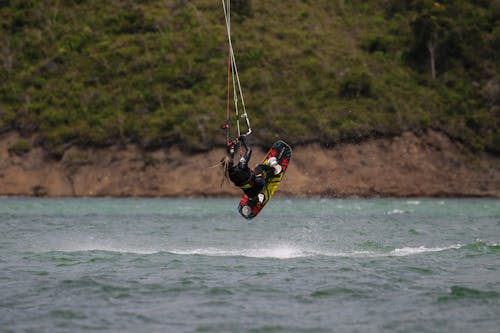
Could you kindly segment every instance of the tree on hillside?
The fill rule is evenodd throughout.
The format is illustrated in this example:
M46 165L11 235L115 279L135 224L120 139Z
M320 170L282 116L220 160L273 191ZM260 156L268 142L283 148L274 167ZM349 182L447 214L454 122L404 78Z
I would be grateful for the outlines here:
M478 65L489 57L490 48L484 37L493 31L492 16L490 9L491 3L479 1L471 4L468 0L443 0L439 2L431 0L415 0L409 2L410 16L410 23L412 31L412 42L407 54L407 60L421 72L429 72L433 80L441 72L457 67L462 67L467 71L477 69Z
M434 80L436 77L436 63L437 51L442 53L443 45L447 39L448 29L449 23L445 15L445 7L440 3L429 0L423 0L414 3L415 13L412 19L411 24L413 35L413 42L409 54L411 61L421 70L428 68Z

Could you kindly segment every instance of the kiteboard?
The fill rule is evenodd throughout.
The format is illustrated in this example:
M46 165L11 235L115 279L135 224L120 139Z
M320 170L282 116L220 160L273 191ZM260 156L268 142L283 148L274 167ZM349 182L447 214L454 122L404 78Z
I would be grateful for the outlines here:
M264 197L261 203L257 198L249 198L248 195L244 194L239 203L238 207L238 211L245 219L250 220L256 217L261 211L274 194L282 180L291 158L292 154L292 150L290 146L282 140L277 140L272 146L267 153L262 163L261 164L269 166L268 158L276 157L278 163L281 167L282 171L276 175L272 172L268 173L265 186L263 188L260 192Z

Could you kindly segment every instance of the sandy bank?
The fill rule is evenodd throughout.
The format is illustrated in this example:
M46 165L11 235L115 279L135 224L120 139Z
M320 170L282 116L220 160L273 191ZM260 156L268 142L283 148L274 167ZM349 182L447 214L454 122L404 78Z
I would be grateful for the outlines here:
M330 196L334 197L355 196L451 196L455 197L468 196L500 197L500 157L484 153L480 155L474 154L458 143L452 142L443 134L431 131L420 136L410 132L394 138L371 139L358 144L340 144L327 149L316 145L294 147L292 161L278 192L278 196ZM145 152L132 145L124 147L111 147L104 149L73 147L66 151L60 161L50 157L40 148L35 148L23 155L9 154L9 149L19 138L19 134L11 132L0 136L0 195L43 196L57 197L76 196L133 196L150 197L233 196L239 196L239 190L227 184L221 187L219 169L215 166L225 152L221 149L214 149L206 153L190 155L183 153L176 148L164 149L152 152ZM265 152L257 149L254 153L252 164L261 160Z

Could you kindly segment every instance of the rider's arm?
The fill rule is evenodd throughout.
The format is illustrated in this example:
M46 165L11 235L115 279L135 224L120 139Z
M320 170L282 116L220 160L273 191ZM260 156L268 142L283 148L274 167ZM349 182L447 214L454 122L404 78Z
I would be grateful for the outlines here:
M244 155L240 160L240 166L241 168L245 168L248 167L248 163L251 157L252 152L252 148L247 144L245 136L240 136L239 138L243 145L245 149L246 150Z

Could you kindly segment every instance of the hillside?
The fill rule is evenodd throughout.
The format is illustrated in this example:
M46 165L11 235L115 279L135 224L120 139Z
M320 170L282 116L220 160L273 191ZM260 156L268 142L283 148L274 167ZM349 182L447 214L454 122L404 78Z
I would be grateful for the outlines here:
M255 130L253 142L266 146L277 137L282 138L294 145L317 143L327 146L346 141L362 141L370 137L391 137L409 130L418 133L431 129L441 132L476 151L500 152L499 107L500 85L500 24L500 2L496 0L467 1L463 0L396 0L346 1L314 0L264 1L234 0L233 5L233 39L248 110ZM205 151L224 142L219 126L224 121L227 47L221 2L208 0L186 1L171 0L157 1L48 1L14 0L0 3L0 133L16 131L35 140L18 139L11 151L21 153L41 147L57 158L73 146L85 147L136 144L145 149L176 146L186 151Z

